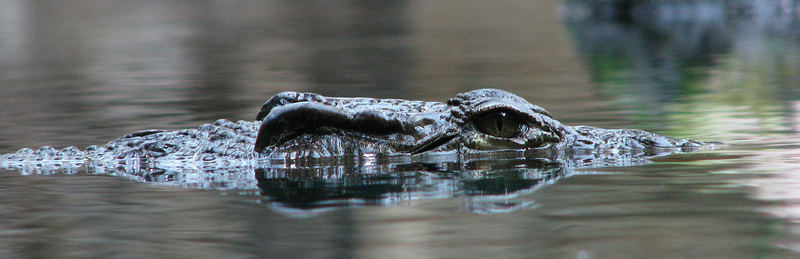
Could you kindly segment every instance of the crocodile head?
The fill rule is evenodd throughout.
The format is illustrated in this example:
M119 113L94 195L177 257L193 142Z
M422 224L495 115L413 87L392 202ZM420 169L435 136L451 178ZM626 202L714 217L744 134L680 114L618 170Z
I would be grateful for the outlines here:
M332 98L310 93L282 92L265 103L255 119L262 121L255 144L255 151L260 153L309 151L328 153L340 153L355 148L383 153L408 153L413 154L428 151L445 151L461 149L486 150L545 148L553 144L561 143L567 135L574 133L572 129L553 119L547 111L511 93L496 89L481 89L459 94L445 103L388 99L358 98Z
M284 92L268 100L257 115L257 120L232 122L224 119L192 129L170 131L162 130L145 130L129 134L100 146L89 146L84 152L70 146L61 150L45 147L35 150L24 148L13 154L0 154L0 166L20 168L30 164L42 164L44 160L56 163L83 163L87 161L113 165L128 164L132 161L146 162L160 168L174 168L195 167L199 165L215 167L248 166L259 160L333 157L366 157L416 154L424 152L431 154L478 154L478 158L488 150L514 150L511 155L520 156L519 149L525 158L547 159L583 165L621 162L707 147L713 148L716 144L685 139L678 139L634 129L606 129L584 126L566 126L553 119L547 111L511 93L494 89L482 89L459 94L445 103L391 99L357 98L334 98L308 93ZM490 153L488 157L507 153Z

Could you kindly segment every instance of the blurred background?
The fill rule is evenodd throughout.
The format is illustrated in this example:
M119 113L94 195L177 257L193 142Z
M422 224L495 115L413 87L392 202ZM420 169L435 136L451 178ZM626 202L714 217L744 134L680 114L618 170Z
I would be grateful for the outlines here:
M223 255L233 251L264 256L278 250L292 255L375 256L390 249L399 257L419 252L408 247L436 249L460 248L465 255L496 255L497 250L524 255L534 254L567 256L667 254L770 257L776 250L799 252L800 175L800 2L796 0L680 0L402 1L172 1L0 0L0 153L14 152L23 147L84 147L105 142L136 130L193 128L219 119L252 120L263 102L280 91L308 91L330 96L361 96L442 101L466 90L489 87L507 90L547 109L561 122L613 128L639 128L673 136L728 142L728 150L697 157L686 156L606 176L572 177L534 195L545 206L519 214L481 218L445 210L452 200L409 208L368 209L342 212L305 221L273 215L268 210L213 193L138 185L104 178L44 178L3 176L0 210L14 218L32 218L7 228L0 227L0 238L17 252L66 252L73 255L115 256L143 247L173 255ZM84 248L108 245L110 241L123 241L123 247L110 246L105 253L81 254ZM311 237L309 252L287 248ZM40 249L63 240L71 241L53 251ZM86 225L86 217L109 224ZM41 204L13 203L30 199ZM263 245L257 240L277 241ZM165 211L147 210L163 206ZM642 197L634 202L625 197Z
M785 111L799 95L798 2L785 0L743 1L506 1L498 4L481 1L109 1L22 1L0 0L0 135L0 151L8 153L24 146L88 146L142 128L189 128L221 118L250 120L263 102L279 91L309 91L332 96L370 96L443 101L460 91L489 87L507 89L552 111L561 121L586 123L598 126L635 126L658 130L673 117L684 114L669 109L702 111L743 107L765 123L775 123L772 112ZM681 135L703 135L707 129L692 131L680 122Z
M788 110L798 95L798 1L777 0L773 1L504 1L500 4L481 1L88 1L25 1L0 0L0 133L0 152L12 152L24 146L88 146L143 128L186 128L223 118L251 120L262 103L279 91L309 91L334 96L370 96L443 101L461 91L489 87L506 89L550 110L561 121L607 127L637 126L659 131L677 130L680 136L709 135L708 111L742 108L757 115L760 124L779 130L787 130L774 113ZM702 111L703 120L671 120L685 114L677 111ZM702 125L684 125L695 121Z

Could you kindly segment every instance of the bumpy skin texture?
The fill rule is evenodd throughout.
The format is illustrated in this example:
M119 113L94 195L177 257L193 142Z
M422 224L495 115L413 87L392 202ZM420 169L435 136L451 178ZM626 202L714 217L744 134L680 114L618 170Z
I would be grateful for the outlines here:
M498 150L502 149L566 151L571 150L635 150L673 148L700 148L704 143L698 141L671 138L639 130L608 130L585 126L569 127L558 122L544 109L506 91L495 89L481 89L459 94L445 103L400 100L395 99L351 98L331 98L309 93L284 92L274 97L265 104L256 119L262 121L254 150L260 153L322 156L339 155L350 153L413 154L432 151L436 152L457 151L465 153L483 150ZM508 117L512 126L519 125L517 130L502 137L482 131L480 125L491 125L504 122L496 121L500 117Z
M704 146L703 142L667 137L639 130L610 130L584 126L571 127L561 124L542 108L506 91L494 89L481 89L459 94L445 103L391 99L357 98L332 98L310 93L282 92L265 103L254 121L232 121L222 120L196 128L175 131L147 130L132 133L99 147L91 146L83 152L71 147L60 150L46 147L37 150L23 149L16 153L0 156L0 161L6 165L31 161L90 161L106 163L127 163L141 161L167 167L192 163L201 163L217 167L237 166L263 160L313 158L353 155L401 156L425 153L487 154L486 150L526 150L526 155L551 157L578 154L606 154L635 153L645 155L657 154L647 150L677 150L694 149Z

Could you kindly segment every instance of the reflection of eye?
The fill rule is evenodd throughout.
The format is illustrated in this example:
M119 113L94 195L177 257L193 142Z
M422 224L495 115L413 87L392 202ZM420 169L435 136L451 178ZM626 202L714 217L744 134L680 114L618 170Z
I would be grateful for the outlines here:
M490 112L485 114L480 115L475 119L474 124L477 130L483 133L494 136L504 138L511 138L519 135L522 125L516 118L504 112Z

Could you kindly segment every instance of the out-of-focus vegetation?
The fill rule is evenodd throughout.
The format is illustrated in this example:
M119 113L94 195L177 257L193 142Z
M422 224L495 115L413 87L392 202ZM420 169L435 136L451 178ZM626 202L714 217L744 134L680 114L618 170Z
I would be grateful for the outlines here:
M789 130L790 117L795 116L789 101L800 98L800 10L800 1L566 1L563 9L564 17L590 72L594 84L616 104L630 110L632 119L643 128L659 128L672 134L698 136L730 136L738 132L779 132ZM740 128L721 127L716 129L713 125L731 125L723 120L743 120Z

